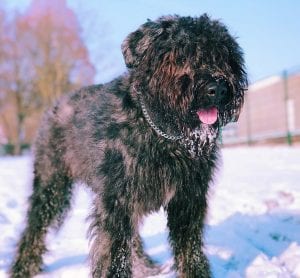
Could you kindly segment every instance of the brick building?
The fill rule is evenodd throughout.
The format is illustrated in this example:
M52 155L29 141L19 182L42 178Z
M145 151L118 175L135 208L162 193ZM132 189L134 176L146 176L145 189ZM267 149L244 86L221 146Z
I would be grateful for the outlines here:
M273 76L250 85L246 94L245 103L241 114L238 123L232 123L225 127L223 131L222 138L224 145L245 144L291 142L300 141L300 72L288 75L285 73L281 76Z

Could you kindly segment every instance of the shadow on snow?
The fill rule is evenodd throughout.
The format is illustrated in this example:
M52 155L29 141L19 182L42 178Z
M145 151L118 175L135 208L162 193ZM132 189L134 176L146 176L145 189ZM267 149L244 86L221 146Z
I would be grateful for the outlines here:
M243 276L246 269L259 254L263 253L270 258L280 256L288 247L293 242L300 244L300 214L284 212L267 214L256 216L237 213L218 225L206 227L206 236L205 243L210 263L212 267L213 275L216 278L226 277L230 272L234 271ZM166 232L143 238L145 249L151 253L151 257L157 262L161 264L165 263L172 257L172 253L168 245L167 240L168 235L166 230ZM87 253L82 255L72 256L58 259L52 263L45 266L45 272L51 272L67 266L82 264L86 262L87 258ZM0 252L0 261L6 261L6 263L0 264L0 269L7 270L8 266L7 258L12 256L12 252ZM220 250L225 250L229 255L224 257L220 254Z

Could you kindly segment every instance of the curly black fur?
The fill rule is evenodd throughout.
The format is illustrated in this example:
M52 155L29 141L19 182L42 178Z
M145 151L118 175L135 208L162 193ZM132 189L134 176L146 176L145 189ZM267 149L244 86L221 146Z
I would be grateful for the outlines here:
M130 73L104 85L87 87L61 99L47 115L39 132L35 147L34 187L27 219L27 226L20 241L15 259L10 270L10 277L32 277L42 270L42 255L46 251L45 236L49 226L59 227L70 205L73 181L82 181L93 189L94 197L90 234L93 242L90 254L92 277L145 277L155 274L158 270L143 251L138 231L138 223L143 216L164 207L168 215L169 239L174 252L176 268L179 277L211 277L208 262L202 250L203 242L202 234L207 204L207 193L218 159L218 148L217 139L221 126L238 117L240 111L247 82L241 49L223 24L204 15L198 18L171 16L148 22L129 35L121 47ZM202 120L199 110L212 115L209 120ZM175 139L170 139L169 135L180 135Z

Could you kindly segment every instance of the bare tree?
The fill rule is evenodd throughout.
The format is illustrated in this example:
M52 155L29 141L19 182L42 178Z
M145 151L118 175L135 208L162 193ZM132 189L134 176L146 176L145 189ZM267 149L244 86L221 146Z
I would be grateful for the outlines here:
M5 79L5 87L4 91L5 97L5 102L9 104L10 110L14 112L11 119L10 128L6 128L6 132L10 141L15 145L15 153L20 153L22 143L26 140L31 140L33 136L28 136L26 128L26 121L34 117L39 118L43 110L52 103L54 99L65 93L82 86L93 82L94 73L94 69L89 60L88 52L84 43L81 38L79 25L74 13L67 7L64 0L56 1L34 0L28 10L22 16L16 16L10 25L9 31L8 50L5 63L8 70ZM38 121L33 125L35 129ZM7 116L1 117L5 119ZM1 120L4 122L8 120Z
M14 73L17 69L16 64L11 62L18 60L13 58L13 54L15 50L11 30L11 26L7 20L4 10L1 10L0 15L0 108L1 124L1 128L6 136L9 143L14 143L18 132L15 119L17 115L16 107L20 101L18 94L13 94L19 90L20 81Z

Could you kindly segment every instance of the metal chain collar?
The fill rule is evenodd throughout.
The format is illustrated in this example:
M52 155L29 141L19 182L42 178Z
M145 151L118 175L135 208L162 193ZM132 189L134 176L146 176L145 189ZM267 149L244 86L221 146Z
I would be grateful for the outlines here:
M149 124L155 131L157 134L165 138L166 139L173 141L177 141L182 139L185 137L182 135L175 136L173 135L169 135L163 132L152 120L146 108L145 104L143 100L143 97L141 92L136 90L135 87L133 87L136 92L138 96L139 101L141 105L141 108L144 116L146 120Z

